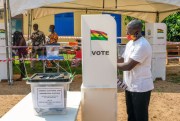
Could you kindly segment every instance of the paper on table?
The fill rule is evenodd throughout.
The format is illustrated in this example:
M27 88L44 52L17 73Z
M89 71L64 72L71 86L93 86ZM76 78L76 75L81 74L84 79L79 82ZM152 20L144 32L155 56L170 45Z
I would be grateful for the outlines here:
M35 87L34 92L35 90L35 98L37 99L34 99L36 103L35 106L37 108L64 108L65 104L64 106L64 87Z

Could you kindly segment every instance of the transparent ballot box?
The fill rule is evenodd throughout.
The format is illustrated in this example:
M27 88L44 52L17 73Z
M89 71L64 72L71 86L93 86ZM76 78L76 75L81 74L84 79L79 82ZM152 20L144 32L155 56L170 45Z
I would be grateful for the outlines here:
M32 76L26 83L31 85L31 89L33 105L34 111L36 115L40 115L57 114L66 114L67 110L66 108L67 96L67 92L69 89L69 85L72 81L72 80L69 73L63 72L59 73L37 73Z
M47 57L54 56L59 56L59 52L60 44L56 43L58 44L50 44L46 45L46 51Z

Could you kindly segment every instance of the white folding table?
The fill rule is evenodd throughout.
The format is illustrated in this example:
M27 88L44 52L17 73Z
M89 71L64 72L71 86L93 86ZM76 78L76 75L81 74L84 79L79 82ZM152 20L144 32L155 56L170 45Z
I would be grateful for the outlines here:
M67 95L67 114L65 115L54 115L38 116L34 115L33 108L32 100L32 96L30 92L26 97L25 97L9 111L1 118L1 121L76 121L76 119L78 112L80 104L81 98L81 93L79 92L69 92L68 90Z

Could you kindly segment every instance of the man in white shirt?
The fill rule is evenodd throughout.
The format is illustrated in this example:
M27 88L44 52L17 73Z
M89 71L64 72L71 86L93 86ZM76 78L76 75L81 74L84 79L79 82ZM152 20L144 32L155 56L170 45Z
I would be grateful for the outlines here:
M151 92L152 89L153 91L154 86L151 73L151 67L152 49L150 45L146 39L141 35L142 28L142 24L141 21L137 20L132 20L127 26L127 37L129 41L126 46L126 48L122 56L118 61L118 69L124 71L123 74L124 82L127 86L128 87L126 91L125 90L126 102L128 118L128 121L148 121L148 110Z

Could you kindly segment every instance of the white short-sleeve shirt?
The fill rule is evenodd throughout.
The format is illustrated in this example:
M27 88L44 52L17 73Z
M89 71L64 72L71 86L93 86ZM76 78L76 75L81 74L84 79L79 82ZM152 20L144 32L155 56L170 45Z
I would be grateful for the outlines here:
M129 58L130 58L138 62L139 62L133 69L129 71L125 71L123 72L124 82L128 87L128 90L132 92L146 92L151 90L155 87L154 86L152 78L151 69L152 50L151 46L147 40L143 37L142 37L135 41L132 40L127 43L126 48L122 56L124 58L124 62L128 62Z

